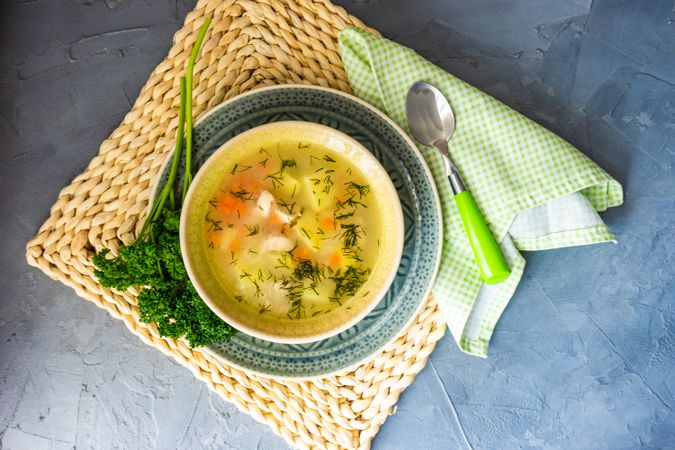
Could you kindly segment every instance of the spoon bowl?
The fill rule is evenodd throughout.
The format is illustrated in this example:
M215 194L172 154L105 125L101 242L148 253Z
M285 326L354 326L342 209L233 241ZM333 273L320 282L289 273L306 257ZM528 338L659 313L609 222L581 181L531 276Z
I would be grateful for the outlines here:
M440 140L446 142L451 137L455 129L455 119L453 111L446 97L432 84L421 81L414 84L408 92L406 100L406 114L411 131L415 138L423 144L429 146L437 146Z

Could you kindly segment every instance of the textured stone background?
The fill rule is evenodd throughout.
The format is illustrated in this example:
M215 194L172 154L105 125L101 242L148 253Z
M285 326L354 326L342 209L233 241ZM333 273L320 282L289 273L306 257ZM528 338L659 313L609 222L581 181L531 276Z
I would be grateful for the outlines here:
M675 446L675 361L675 284L675 15L673 1L599 0L422 1L418 0L337 1L370 25L569 139L625 185L627 203L602 215L619 237L619 245L600 245L529 254L525 277L495 333L489 360L462 355L447 336L439 345L426 369L402 397L396 414L388 420L374 442L375 449L452 448L662 448ZM193 1L171 0L15 0L0 2L0 230L0 443L4 449L79 448L286 448L281 439L210 392L188 372L131 335L123 325L24 263L24 245L42 223L60 188L84 168L108 133L119 123L153 67L162 59Z

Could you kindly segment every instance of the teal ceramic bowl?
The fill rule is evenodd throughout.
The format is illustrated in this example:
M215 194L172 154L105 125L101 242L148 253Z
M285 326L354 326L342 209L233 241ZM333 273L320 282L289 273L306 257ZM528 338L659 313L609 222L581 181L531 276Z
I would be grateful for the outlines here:
M192 169L195 174L209 157L226 142L245 131L264 124L282 121L305 121L325 125L346 134L368 149L388 173L399 196L404 222L404 239L401 260L394 279L387 292L370 313L353 326L330 338L304 344L281 344L239 332L229 340L207 346L202 350L226 363L260 375L291 379L306 379L336 373L357 365L374 355L403 332L427 299L437 272L441 254L442 232L441 209L435 185L423 157L409 137L388 117L362 100L335 90L312 86L285 85L258 89L231 99L215 108L200 119L195 127L193 137L194 156ZM169 174L165 169L163 179Z

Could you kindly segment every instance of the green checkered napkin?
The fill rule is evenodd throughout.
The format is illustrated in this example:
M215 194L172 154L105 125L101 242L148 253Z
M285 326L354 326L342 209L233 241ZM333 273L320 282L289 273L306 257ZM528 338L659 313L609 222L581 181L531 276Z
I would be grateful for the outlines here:
M457 210L440 155L429 147L419 146L431 170L439 191L444 220L444 241L441 265L433 291L447 321L450 331L463 351L485 357L495 325L520 281L525 262L518 250L538 250L611 241L616 239L596 213L623 202L622 186L593 162L564 140L482 92L433 65L409 49L359 29L346 29L339 36L340 50L350 83L356 94L385 112L409 133L405 112L406 91L416 80L428 81L440 88L449 99L455 113L457 126L450 143L451 155L497 240L512 270L510 278L497 286L483 284Z

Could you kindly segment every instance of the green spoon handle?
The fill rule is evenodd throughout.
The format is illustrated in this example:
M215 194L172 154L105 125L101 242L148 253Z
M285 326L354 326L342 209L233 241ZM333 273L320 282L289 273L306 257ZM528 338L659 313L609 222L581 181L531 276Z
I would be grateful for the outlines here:
M483 279L486 284L494 284L499 283L509 278L510 270L496 242L471 194L467 189L455 195L455 199L462 221L473 251L475 259L479 267Z

